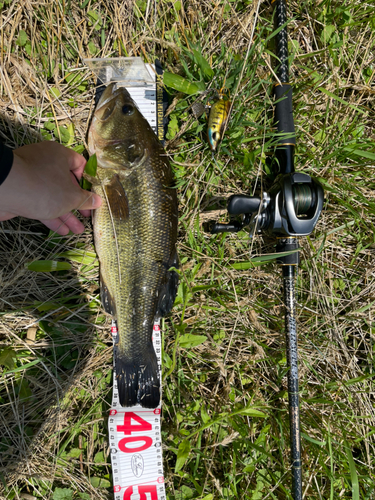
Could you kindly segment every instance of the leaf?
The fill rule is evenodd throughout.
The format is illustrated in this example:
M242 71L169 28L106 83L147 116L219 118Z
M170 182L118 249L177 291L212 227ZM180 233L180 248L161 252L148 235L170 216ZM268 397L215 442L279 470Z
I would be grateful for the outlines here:
M0 365L2 365L6 367L11 370L15 367L16 351L11 348L6 348L0 352Z
M43 360L40 359L37 359L33 361L25 364L21 366L8 371L7 373L15 373L26 370L26 369L39 363Z
M62 258L70 260L85 265L94 265L98 266L97 256L95 252L79 250L77 248L76 250L68 251L61 253L57 254L55 258Z
M210 65L200 52L196 51L198 50L193 49L193 53L195 57L195 59L198 65L202 71L204 75L211 79L214 75L214 71L212 69Z
M84 172L92 177L96 177L97 165L97 159L96 154L93 154L88 160L85 167ZM91 188L91 184L88 180L83 177L82 176L81 184L82 188L88 190L92 189Z
M50 260L38 260L27 264L28 270L36 272L50 272L66 270L71 270L71 264L67 262L54 261Z
M176 494L175 498L179 500L189 500L193 498L194 496L194 491L189 487L185 485L182 485L180 491L176 490Z
M55 87L53 87L50 89L50 93L54 98L58 98L62 95L61 94L60 90Z
M22 399L26 399L32 396L32 392L29 385L28 381L24 378L23 378L20 383L18 387L18 394L21 400Z
M97 48L94 43L95 42L90 41L88 45L89 52L93 55L96 55L98 49Z
M16 44L20 46L21 47L25 46L28 40L28 37L25 31L24 30L20 30L19 35L17 39Z
M304 433L301 433L301 436L306 440L315 444L319 446L324 446L326 445L326 441L322 441L311 438L311 437Z
M242 415L246 415L254 417L265 417L266 415L262 412L261 411L250 408L245 408L241 410L235 412L235 414Z
M75 128L73 123L71 122L67 127L66 129L69 134L69 139L66 143L67 148L68 147L71 146L74 142Z
M210 417L207 412L205 407L203 405L201 408L201 417L204 424L206 424L210 421Z
M176 90L190 95L195 94L201 91L205 88L203 83L203 87L197 83L192 83L180 76L169 72L164 72L163 77L163 83L168 87L170 87Z
M96 154L93 154L88 160L85 166L85 167L84 171L89 175L93 177L97 176L96 175L97 169L97 159Z
M53 495L53 500L72 500L73 498L73 493L74 493L71 489L67 488L56 488Z
M91 22L91 24L95 24L98 20L100 25L101 23L101 16L96 11L90 10L87 13L87 15L89 18Z
M365 112L361 109L349 103L343 99L339 97L338 96L322 87L319 87L318 90L341 103L348 106L358 112L363 113Z
M191 449L189 440L185 439L180 443L177 453L177 458L175 468L175 472L178 472L182 468L185 463L187 459Z
M294 250L286 252L275 253L253 257L251 261L247 261L235 263L230 265L233 269L240 270L247 270L252 268L275 260L278 258L292 254L297 252L300 250L296 249L298 250Z
M106 462L103 452L98 452L97 454L96 452L94 459L94 463L101 463Z
M373 153L368 151L358 150L352 150L351 148L347 147L344 148L344 151L351 152L349 153L354 154L362 157L367 158L371 160L375 160L375 153Z
M179 339L179 343L180 347L185 348L192 348L197 346L203 343L207 340L207 336L202 335L184 334Z
M173 115L170 120L168 124L168 130L166 136L167 139L170 140L174 138L178 132L179 130L178 122L177 117Z
M362 313L371 308L375 303L375 301L374 301L354 311L352 311L352 314L358 313Z
M328 43L336 32L336 27L333 25L326 25L322 31L322 39L323 43Z
M48 122L45 122L43 126L46 130L53 131L55 127L55 123L51 121L46 121Z
M61 142L65 144L69 143L70 139L70 133L68 129L66 127L60 126L57 127L55 126L53 131L55 136L57 139L61 140Z
M93 487L98 488L107 488L111 486L111 482L106 479L94 476L90 478L90 482Z
M352 499L355 500L359 500L359 488L358 477L356 469L351 450L348 443L345 441L348 460L350 469L352 488Z
M68 457L75 458L79 458L82 453L83 450L78 448L72 448L67 454Z
M84 152L85 148L82 144L78 145L72 148L75 151L80 154L82 154Z

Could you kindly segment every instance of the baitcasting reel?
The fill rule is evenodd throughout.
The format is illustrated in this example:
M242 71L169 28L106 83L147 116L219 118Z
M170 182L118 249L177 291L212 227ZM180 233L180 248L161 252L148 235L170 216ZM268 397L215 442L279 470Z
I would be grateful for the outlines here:
M319 183L306 174L295 172L279 175L268 192L263 192L262 196L233 195L229 198L227 209L230 216L243 216L241 221L233 220L228 224L214 223L210 230L212 234L227 232L238 232L244 227L249 225L251 234L255 232L262 232L279 237L295 237L309 235L313 230L318 220L323 206L324 196L323 189Z

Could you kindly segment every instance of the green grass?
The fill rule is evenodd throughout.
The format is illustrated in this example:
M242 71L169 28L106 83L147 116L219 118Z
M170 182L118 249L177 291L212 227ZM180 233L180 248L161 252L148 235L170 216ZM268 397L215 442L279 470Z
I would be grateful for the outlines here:
M141 56L151 63L156 55L169 73L177 74L191 84L190 89L220 89L225 84L234 100L232 116L218 155L212 160L206 137L206 119L192 116L191 106L195 100L209 101L211 96L185 93L170 87L168 146L178 186L180 214L178 249L181 265L181 282L173 314L164 321L163 443L167 499L291 499L286 364L280 269L274 261L261 261L250 267L250 258L274 252L274 242L257 236L251 240L245 230L236 235L209 235L204 226L210 219L226 220L225 199L233 193L251 193L255 183L269 184L266 156L272 152L271 42L273 30L270 11L263 2L255 18L256 4L248 1L165 2L84 0L28 3L3 0L1 4L1 86L0 133L12 148L42 139L57 140L81 152L85 151L88 123L92 113L95 79L83 63L84 57ZM296 169L319 178L326 189L324 211L313 235L301 239L302 259L298 280L298 316L304 499L374 499L374 325L375 123L374 8L368 1L290 1L289 42L297 135ZM1 300L0 319L0 497L8 499L113 499L107 429L111 389L112 345L109 320L101 310L91 224L82 236L59 237L47 235L39 223L20 218L0 224ZM51 261L70 264L50 273Z

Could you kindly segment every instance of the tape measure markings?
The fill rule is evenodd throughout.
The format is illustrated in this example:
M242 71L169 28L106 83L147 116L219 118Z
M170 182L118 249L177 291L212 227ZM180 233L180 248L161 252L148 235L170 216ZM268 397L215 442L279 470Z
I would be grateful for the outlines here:
M160 420L161 410L161 402L156 409L146 409L138 405L127 408L121 407L119 403L116 376L114 366L114 376L112 406L110 410L108 424L115 500L165 500L165 494L163 468L162 453L161 424ZM154 325L152 339L157 358L159 368L160 384L161 382L161 334L159 320ZM111 331L114 343L116 343L118 333L116 322L112 321Z
M154 409L146 409L138 405L125 408L120 405L119 400L115 366L113 370L113 387L112 404L109 414L108 426L113 478L114 500L166 500L164 484L162 453L161 424L160 420L161 412L161 400L158 407ZM156 82L154 86L138 87L126 87L141 112L156 133L157 127L157 93ZM161 387L161 341L160 320L154 323L152 340L157 359ZM116 323L113 319L111 329L114 345L118 342L118 331Z

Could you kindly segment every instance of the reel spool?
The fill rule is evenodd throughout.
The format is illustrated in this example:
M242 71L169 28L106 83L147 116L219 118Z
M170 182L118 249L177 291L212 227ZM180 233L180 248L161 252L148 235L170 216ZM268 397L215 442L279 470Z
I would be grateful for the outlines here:
M309 185L302 184L296 185L292 187L294 207L297 216L308 215L315 205L316 201L315 191Z
M279 175L268 193L264 192L262 197L258 196L234 195L229 198L227 210L231 216L242 216L241 222L234 220L227 224L214 223L211 227L211 234L226 232L237 232L247 225L254 231L261 232L266 232L271 235L296 237L309 235L313 230L318 220L323 205L324 197L323 189L319 183L308 175L294 172L289 174Z

